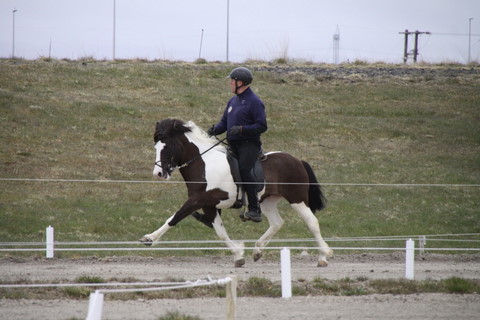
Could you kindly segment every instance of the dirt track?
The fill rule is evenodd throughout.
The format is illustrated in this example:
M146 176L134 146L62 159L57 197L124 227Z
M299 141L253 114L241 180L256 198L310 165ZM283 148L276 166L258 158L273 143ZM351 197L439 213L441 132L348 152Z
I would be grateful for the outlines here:
M241 281L256 276L280 282L280 266L277 258L262 260L256 263L249 260L244 268L234 268L232 258L226 257L147 258L133 257L92 258L76 259L0 259L0 276L2 281L10 283L17 280L44 281L73 280L82 275L96 276L106 279L131 277L142 281L163 280L170 278L189 280L205 279L208 275L214 278L221 278L235 273ZM478 319L480 315L480 295L418 294L414 295L392 295L295 297L291 299L273 298L238 298L237 319L320 319L324 318L345 319ZM328 268L317 268L315 256L292 255L292 280L311 280L315 278L333 279L365 277L369 279L387 278L391 279L404 278L404 254L359 254L355 255L340 255L333 258ZM204 319L225 319L225 299L211 298L182 300L142 300L122 302L107 300L104 305L103 319L155 319L169 311L178 311L184 314L196 315ZM88 308L88 301L59 300L0 300L0 319L58 319L85 318ZM480 254L466 255L438 255L428 254L422 258L417 256L415 266L415 279L442 279L454 276L480 280Z

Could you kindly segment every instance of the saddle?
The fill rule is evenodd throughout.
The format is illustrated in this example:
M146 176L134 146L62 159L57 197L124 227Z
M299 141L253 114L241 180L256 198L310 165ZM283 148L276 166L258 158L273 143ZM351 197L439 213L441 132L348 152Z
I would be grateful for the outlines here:
M240 192L237 192L237 198L232 208L237 209L241 208L244 202L245 192L243 186L239 168L238 159L232 151L228 148L227 155L227 159L230 166L231 173L235 182L237 186L237 191L242 190L242 194L240 198L239 197ZM263 167L261 162L266 161L267 157L261 149L253 167L250 172L254 178L254 182L256 187L256 193L260 192L264 187L265 180L264 175Z

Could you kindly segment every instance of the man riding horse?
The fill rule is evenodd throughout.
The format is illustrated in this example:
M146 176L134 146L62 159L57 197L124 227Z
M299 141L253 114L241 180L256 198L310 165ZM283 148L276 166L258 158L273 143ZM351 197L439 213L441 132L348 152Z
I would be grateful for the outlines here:
M252 175L251 171L261 149L261 144L260 135L267 130L267 125L265 107L263 103L250 87L253 80L252 72L247 68L243 67L239 67L232 70L229 75L231 92L235 95L228 101L222 117L220 121L208 130L208 135L218 135L227 132L227 139L230 149L238 159L239 168L244 190L246 191L248 202L248 210L244 215L247 220L258 222L262 220L260 207L255 184L255 179Z

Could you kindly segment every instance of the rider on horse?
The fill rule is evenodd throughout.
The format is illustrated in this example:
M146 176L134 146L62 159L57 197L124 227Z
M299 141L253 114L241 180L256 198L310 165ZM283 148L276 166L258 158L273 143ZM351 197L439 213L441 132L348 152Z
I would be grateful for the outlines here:
M262 218L255 184L251 184L256 181L250 172L253 167L261 149L261 144L260 135L267 130L267 125L265 107L263 103L250 87L253 80L252 72L248 68L242 67L237 67L229 75L231 92L235 95L228 102L222 117L220 121L208 130L208 135L216 135L227 132L227 139L230 149L238 159L240 172L244 188L247 195L248 203L248 210L245 214L245 218L249 219L255 222L261 222Z

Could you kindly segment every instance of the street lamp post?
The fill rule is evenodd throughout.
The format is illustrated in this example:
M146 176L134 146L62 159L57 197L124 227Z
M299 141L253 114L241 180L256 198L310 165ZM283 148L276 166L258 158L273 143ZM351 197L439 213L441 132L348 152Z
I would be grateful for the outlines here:
M201 57L202 47L203 41L204 29L202 28L201 32L200 47L199 51L199 55L198 59L202 58Z
M468 62L470 65L471 59L471 22L474 18L472 17L470 18L469 19L469 34L468 51Z
M12 58L15 58L15 13L19 10L14 9L12 13L13 18L12 37Z
M117 1L113 0L113 37L112 60L115 60L115 56L116 38L116 2Z
M227 27L226 44L226 61L229 62L229 12L230 8L229 0L227 0Z

